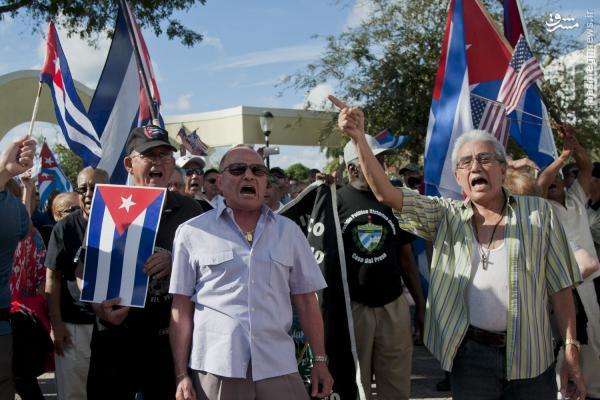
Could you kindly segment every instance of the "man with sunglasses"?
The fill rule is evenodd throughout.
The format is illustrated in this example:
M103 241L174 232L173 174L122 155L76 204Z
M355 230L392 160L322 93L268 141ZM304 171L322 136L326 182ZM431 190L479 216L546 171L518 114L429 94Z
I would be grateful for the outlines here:
M184 182L185 180L184 194L190 197L201 199L203 180L203 170L205 166L205 162L200 156L192 155L187 155L181 157L176 160L176 165L181 168L182 168L185 173Z
M174 294L170 332L177 384L177 399L309 399L297 369L294 344L288 333L292 322L292 302L298 313L301 324L315 355L312 376L312 396L324 397L330 394L333 382L328 370L323 335L323 324L315 292L325 287L325 282L304 235L294 222L271 211L264 203L268 172L260 155L248 146L237 146L223 156L219 168L221 172L217 181L224 197L214 209L180 226L174 241L174 261L170 292Z
M175 232L179 225L205 211L191 198L167 191L155 244L155 252L144 263L144 272L150 277L144 308L117 307L119 299L110 299L94 307L99 319L93 334L88 387L88 399L134 399L139 391L145 400L173 399L175 395L175 378L173 372L173 364L168 337L168 331L172 298L168 291L172 262L171 250ZM147 126L133 129L126 143L125 167L137 186L166 188L175 166L173 153L176 149L169 142L167 131L157 126Z
M203 191L206 198L213 208L216 208L218 201L222 196L217 184L217 178L220 172L212 167L204 172L203 187Z
M515 399L556 399L557 393L553 349L548 310L550 300L565 344L565 359L561 373L561 391L571 399L585 399L586 388L579 364L579 343L576 336L575 311L571 288L581 281L581 276L564 232L550 204L542 198L513 196L502 188L507 166L505 149L493 136L483 131L468 131L457 138L452 151L452 168L457 182L466 196L466 200L453 200L421 195L409 189L393 187L368 145L364 131L364 115L360 109L350 107L331 95L330 99L340 110L338 125L355 146L365 178L377 199L393 209L401 227L434 243L423 341L441 363L444 370L450 371L452 395L456 399L508 398ZM448 150L443 147L440 157Z
M94 312L88 304L79 301L76 279L78 264L78 256L84 240L95 185L109 182L108 174L104 170L87 167L78 174L75 192L78 196L79 208L70 213L55 224L50 237L45 262L47 269L45 290L48 301L49 314L55 350L55 375L59 399L86 399L86 387L90 358L90 345L95 317Z

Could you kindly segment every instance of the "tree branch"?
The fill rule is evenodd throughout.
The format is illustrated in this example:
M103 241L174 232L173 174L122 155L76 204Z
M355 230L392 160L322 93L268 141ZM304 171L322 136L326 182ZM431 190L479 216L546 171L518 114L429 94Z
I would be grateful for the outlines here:
M26 5L31 1L28 0L21 0L14 3L0 6L0 14L11 12L13 12Z

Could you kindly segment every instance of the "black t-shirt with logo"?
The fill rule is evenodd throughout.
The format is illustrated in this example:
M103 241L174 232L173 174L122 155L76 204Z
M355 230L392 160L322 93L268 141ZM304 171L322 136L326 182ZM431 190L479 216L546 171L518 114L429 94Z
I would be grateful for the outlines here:
M359 190L348 184L337 191L339 217L343 238L349 288L351 300L372 307L379 307L389 303L399 297L402 293L401 267L398 255L400 246L409 243L414 239L412 235L400 229L398 222L391 209L377 201L372 192Z
M79 301L79 292L77 288L75 275L77 266L76 261L77 254L83 242L87 225L87 221L83 218L83 214L81 210L76 210L57 223L52 230L49 241L45 261L45 266L50 269L62 272L60 303L60 307L62 319L65 322L79 324L89 324L93 323L95 319L95 315L89 304Z

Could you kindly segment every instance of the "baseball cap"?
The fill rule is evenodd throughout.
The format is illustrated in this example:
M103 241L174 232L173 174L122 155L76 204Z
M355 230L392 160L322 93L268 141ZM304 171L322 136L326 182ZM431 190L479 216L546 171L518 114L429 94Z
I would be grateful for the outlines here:
M206 166L205 162L200 156L192 155L186 155L181 157L176 160L176 165L181 168L185 168L185 164L186 165L191 162L195 162L199 164L202 169Z
M136 127L131 131L126 143L126 150L128 155L135 151L139 153L143 153L153 148L161 146L167 146L173 151L178 151L175 147L171 145L168 139L168 132L164 129L158 126L152 125L141 127Z
M358 155L355 148L355 145L350 141L345 145L344 150L344 161L346 165L358 158ZM382 146L377 141L373 136L367 134L365 137L370 148L375 156L389 150L389 149Z
M409 163L402 168L400 169L399 173L402 173L406 171L411 172L416 172L418 173L420 171L418 166L417 165L413 163Z

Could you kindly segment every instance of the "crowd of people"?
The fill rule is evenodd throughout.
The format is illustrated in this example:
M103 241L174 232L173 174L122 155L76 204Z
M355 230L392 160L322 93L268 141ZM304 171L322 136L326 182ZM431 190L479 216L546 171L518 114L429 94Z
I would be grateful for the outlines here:
M189 155L178 158L165 130L156 126L134 128L128 137L123 162L135 186L168 188L153 253L143 264L150 281L144 308L123 307L117 297L98 304L80 301L86 232L95 185L109 183L108 172L88 166L79 172L75 192L53 195L46 213L38 211L31 169L36 143L27 137L13 142L0 155L0 202L4 219L0 243L0 399L43 399L35 374L25 376L12 370L11 303L25 305L45 328L53 341L53 351L46 355L45 370L54 370L59 399L253 399L327 397L339 389L329 370L319 292L328 286L302 229L278 212L316 179L337 185L337 205L359 370L358 376L368 400L375 382L378 399L409 399L413 343L423 342L449 374L450 388L455 399L557 399L557 378L564 396L571 399L600 398L600 328L598 247L600 243L600 163L593 163L571 128L562 128L565 146L557 160L541 172L530 160L512 160L494 137L482 131L469 131L457 139L452 152L452 168L466 199L459 201L421 195L422 179L419 166L410 163L399 169L384 162L389 150L365 133L363 112L331 97L340 112L338 126L350 140L344 147L344 180L312 170L307 182L292 182L281 167L266 168L262 155L246 144L230 148L213 168L201 156ZM311 347L312 367L308 388L300 376L290 327L295 314ZM412 247L416 236L429 241L432 251L424 289Z

